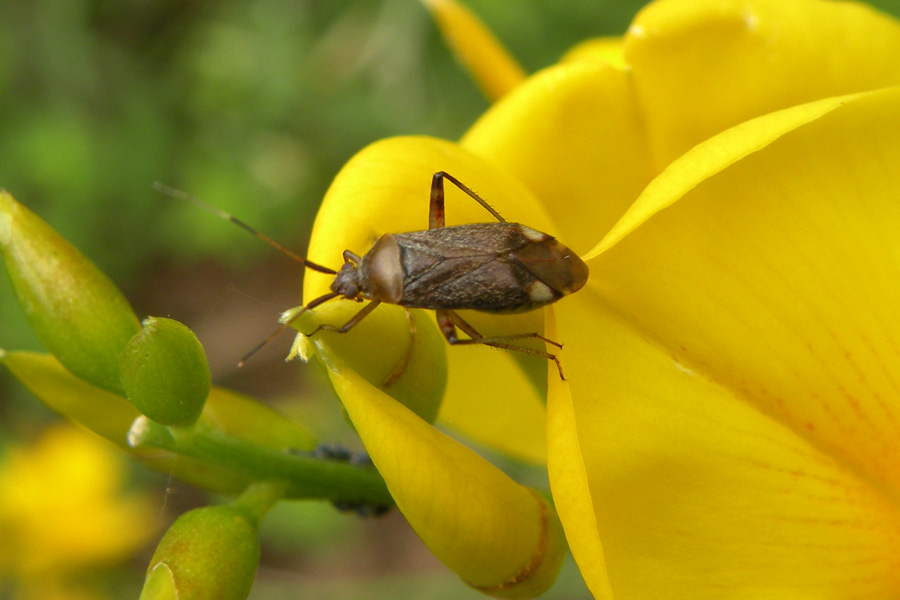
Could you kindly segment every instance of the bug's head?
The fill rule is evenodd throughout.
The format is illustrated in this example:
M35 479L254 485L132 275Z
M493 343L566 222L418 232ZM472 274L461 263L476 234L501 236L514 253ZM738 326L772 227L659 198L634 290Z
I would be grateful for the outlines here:
M359 274L357 267L353 262L347 261L342 265L330 287L332 291L348 299L360 299Z

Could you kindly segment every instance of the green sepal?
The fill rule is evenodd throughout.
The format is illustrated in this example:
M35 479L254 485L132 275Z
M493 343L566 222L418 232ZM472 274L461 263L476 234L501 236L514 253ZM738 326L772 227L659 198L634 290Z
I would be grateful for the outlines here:
M177 321L165 318L148 317L143 323L143 328L125 346L120 357L120 377L126 396L140 412L159 424L182 426L193 424L199 417L211 388L211 376L206 356L202 346L191 330Z
M179 596L173 571L164 563L159 563L148 571L139 600L179 600Z
M114 284L81 253L34 213L18 203L6 191L0 191L0 246L11 282L19 303L39 340L69 370L89 383L118 393L122 391L118 374L118 356L128 340L140 329L139 322L127 301Z

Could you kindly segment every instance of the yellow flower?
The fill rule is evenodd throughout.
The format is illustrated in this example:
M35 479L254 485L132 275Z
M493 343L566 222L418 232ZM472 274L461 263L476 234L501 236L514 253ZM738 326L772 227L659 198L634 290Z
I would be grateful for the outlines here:
M574 50L562 62L515 85L456 144L428 138L390 138L361 151L337 176L317 219L310 251L311 260L332 266L345 248L362 254L381 233L425 229L427 222L427 188L432 172L446 170L480 193L505 217L555 235L590 262L588 287L545 311L513 317L471 317L485 335L539 331L563 343L564 383L544 360L479 347L447 348L448 384L441 420L469 437L518 457L548 463L554 502L580 570L596 597L645 598L763 597L768 598L888 598L900 593L900 321L900 167L900 24L861 4L805 0L667 0L642 10L623 40L591 42ZM452 442L330 356L325 361L343 402L403 512L440 559L471 582L459 555L484 558L534 547L535 516L524 541L507 532L503 513L486 507L504 480ZM476 203L450 189L447 207L448 224L491 220ZM305 289L307 300L327 291L328 277L310 274ZM455 4L429 2L435 12ZM530 518L511 507L520 525Z
M0 530L3 542L0 548L0 579L10 578L19 583L23 592L30 592L30 597L39 597L49 590L66 589L67 581L86 569L109 564L127 559L153 536L158 508L149 498L132 493L123 493L124 464L107 443L71 425L58 425L47 430L34 445L27 447L9 447L0 460ZM68 591L73 598L77 587Z

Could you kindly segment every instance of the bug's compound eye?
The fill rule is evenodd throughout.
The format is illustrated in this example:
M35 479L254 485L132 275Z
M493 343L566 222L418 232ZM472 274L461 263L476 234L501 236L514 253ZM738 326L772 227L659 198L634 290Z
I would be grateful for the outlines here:
M359 291L357 286L351 284L346 287L343 291L345 298L354 299L359 300L357 301L362 301L362 298L359 297Z

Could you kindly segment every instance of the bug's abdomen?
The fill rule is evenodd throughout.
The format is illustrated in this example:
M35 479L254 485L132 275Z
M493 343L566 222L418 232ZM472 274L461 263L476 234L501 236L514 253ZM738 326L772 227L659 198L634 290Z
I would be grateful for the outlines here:
M488 312L512 312L528 310L534 307L522 277L516 277L515 268L494 258L476 267L467 261L463 270L454 259L446 259L444 266L448 268L443 271L426 273L418 277L404 279L404 293L400 304L414 308L441 309L470 309ZM452 277L444 276L449 272L453 273Z
M514 223L484 223L442 228L394 235L399 245L403 292L397 304L414 308L439 309L470 309L494 313L524 312L551 303L581 287L587 279L587 268L577 256L550 236Z

